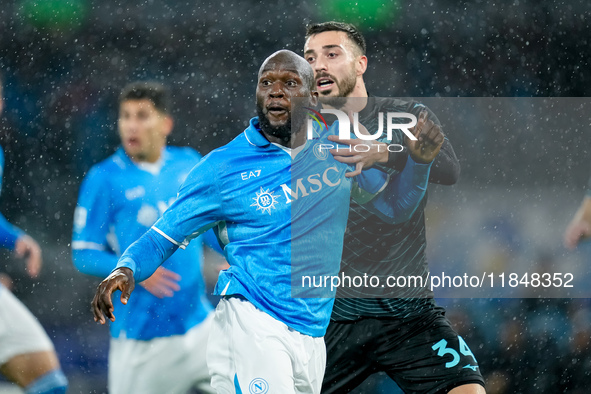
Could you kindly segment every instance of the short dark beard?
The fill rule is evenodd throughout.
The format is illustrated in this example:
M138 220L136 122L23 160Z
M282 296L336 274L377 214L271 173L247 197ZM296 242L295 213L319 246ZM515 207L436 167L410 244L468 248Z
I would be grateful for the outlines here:
M347 97L335 96L326 96L320 95L319 100L321 104L329 106L333 108L340 109L347 103Z
M320 99L319 97L321 103L338 109L343 107L347 102L347 98L354 90L356 83L356 76L353 69L353 72L349 76L344 78L342 81L337 81L334 77L330 76L335 82L339 90L339 96L331 96L325 95L320 91Z
M283 125L279 126L275 126L271 125L268 119L264 113L262 108L257 105L257 113L261 130L266 134L273 136L282 140L286 143L290 143L292 133L291 114L289 116L287 122Z

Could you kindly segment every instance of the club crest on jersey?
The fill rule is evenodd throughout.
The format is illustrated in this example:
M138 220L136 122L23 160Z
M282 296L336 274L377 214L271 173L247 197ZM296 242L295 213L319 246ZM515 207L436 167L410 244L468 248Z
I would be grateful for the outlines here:
M269 385L266 380L265 380L261 378L254 378L249 385L249 392L252 394L265 394L267 393L269 389Z
M313 146L313 152L316 158L320 160L326 160L328 157L329 153L329 149L326 149L325 144L318 143Z
M271 215L271 211L275 206L279 197L275 195L273 191L266 190L261 187L259 192L256 192L256 197L253 197L254 203L249 206L257 206L257 211L260 210L264 213Z

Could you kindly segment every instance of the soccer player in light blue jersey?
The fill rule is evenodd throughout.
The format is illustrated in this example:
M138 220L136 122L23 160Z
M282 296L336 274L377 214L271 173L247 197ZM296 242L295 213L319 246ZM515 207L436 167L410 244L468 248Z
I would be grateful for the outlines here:
M68 382L61 369L59 361L52 342L38 321L24 305L6 288L0 282L0 372L9 379L24 389L26 394L61 394L66 392ZM15 251L16 257L25 257L26 261L28 274L32 277L38 277L42 264L41 250L37 242L18 228L12 225L0 213L0 247ZM1 190L4 164L4 152L0 146L0 188ZM0 116L3 110L3 90L2 77L0 74Z
M178 188L201 157L193 148L166 146L166 140L173 128L169 94L163 85L151 82L134 82L125 87L120 95L118 127L122 145L113 155L92 168L85 178L80 190L74 221L74 230L72 246L74 264L80 272L105 278L115 267L122 251L139 238L161 215L176 198ZM109 392L113 394L137 394L186 393L192 386L204 392L212 392L205 356L206 343L213 317L211 305L205 295L205 288L202 272L202 244L199 240L186 249L177 251L152 275L145 278L125 309L118 301L114 306L119 318L110 325L111 338L109 356Z
M115 320L111 296L116 289L122 290L122 303L130 303L135 281L145 279L178 248L185 248L193 238L214 226L231 268L220 273L215 292L224 297L217 308L208 346L208 362L213 386L218 393L319 393L325 366L325 351L323 337L331 312L334 290L302 289L300 277L304 275L330 276L338 274L353 180L345 175L352 167L337 161L329 154L320 154L317 146L326 142L330 130L307 141L303 119L292 117L292 98L305 98L311 107L317 103L313 71L304 59L290 51L282 50L266 59L259 71L256 95L258 116L252 119L248 128L230 143L211 152L192 170L179 193L179 197L149 231L127 249L115 269L99 286L93 300L94 319L102 323ZM404 171L392 181L378 170L368 171L356 178L358 193L371 208L394 220L404 220L410 216L424 194L430 166L410 159ZM441 144L424 138L417 155L436 154Z

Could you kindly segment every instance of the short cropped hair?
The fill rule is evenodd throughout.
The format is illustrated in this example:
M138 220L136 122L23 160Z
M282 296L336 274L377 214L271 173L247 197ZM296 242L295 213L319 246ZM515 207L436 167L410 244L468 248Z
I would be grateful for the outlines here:
M122 91L119 98L119 104L129 100L141 100L146 99L152 102L155 108L160 112L166 114L170 114L171 108L171 99L169 90L161 83L150 81L138 81L126 85Z
M330 31L338 31L345 32L350 40L358 47L362 55L366 55L366 43L364 37L354 25L347 23L332 21L327 22L319 23L308 25L305 38L307 39L311 36L320 33Z

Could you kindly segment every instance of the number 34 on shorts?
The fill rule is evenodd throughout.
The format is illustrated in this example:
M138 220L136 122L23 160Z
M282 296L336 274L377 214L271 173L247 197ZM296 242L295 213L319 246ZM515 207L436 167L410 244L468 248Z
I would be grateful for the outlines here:
M448 340L443 339L433 345L432 349L437 352L437 356L443 357L447 360L451 358L451 360L445 363L446 368L452 368L456 366L460 363L461 358L460 354L467 357L471 357L471 361L461 368L467 368L471 369L475 371L478 369L478 365L476 359L474 355L466 343L461 336L458 336L459 345L459 349L457 350L448 346Z

